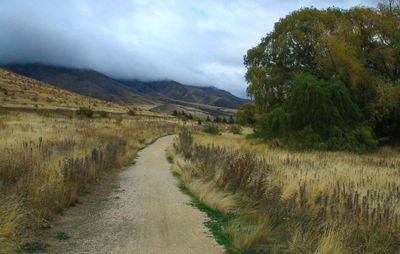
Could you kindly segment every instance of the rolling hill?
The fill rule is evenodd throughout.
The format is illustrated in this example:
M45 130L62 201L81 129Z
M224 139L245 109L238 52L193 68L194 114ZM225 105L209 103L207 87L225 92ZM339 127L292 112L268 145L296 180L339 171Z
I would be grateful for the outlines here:
M117 80L95 71L83 69L78 69L40 64L6 64L3 68L27 77L48 83L66 90L108 101L126 105L131 105L168 113L174 110L184 110L191 111L198 114L225 115L233 114L237 108L249 101L237 97L226 91L218 89L214 87L200 87L184 85L177 82L169 80L146 82L135 80Z
M12 109L48 109L64 111L75 110L81 107L90 107L97 111L119 112L117 113L127 112L127 107L113 102L109 102L65 90L55 86L11 72L0 67L0 106Z

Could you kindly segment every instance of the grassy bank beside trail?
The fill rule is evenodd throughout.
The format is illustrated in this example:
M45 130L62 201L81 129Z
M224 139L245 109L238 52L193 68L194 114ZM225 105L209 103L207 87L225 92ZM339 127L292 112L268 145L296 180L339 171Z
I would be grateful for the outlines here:
M228 223L233 214L225 214L218 210L211 208L206 205L186 187L185 183L181 180L181 175L175 170L172 174L177 178L179 182L178 186L182 193L188 195L191 199L190 205L198 209L206 214L209 219L203 223L210 231L218 244L222 245L225 249L227 254L235 253L231 246L231 242L223 230ZM172 158L171 156L167 158Z
M23 247L27 243L40 241L34 237L37 230L48 228L54 215L59 214L66 208L78 202L79 193L86 190L89 184L97 181L112 170L117 169L131 161L138 150L161 136L178 132L179 123L173 120L169 121L157 119L138 119L133 116L127 116L115 118L72 118L68 116L51 114L47 116L30 113L9 112L2 115L0 121L0 250L6 252L13 252Z
M222 232L227 238L233 251L240 253L396 253L400 251L400 211L397 206L400 201L400 166L399 149L384 147L373 153L362 155L340 152L292 151L272 147L256 140L246 140L244 136L229 134L214 136L198 133L192 135L184 130L169 153L174 157L173 171L179 173L186 188L204 205L229 217L226 224L221 225Z

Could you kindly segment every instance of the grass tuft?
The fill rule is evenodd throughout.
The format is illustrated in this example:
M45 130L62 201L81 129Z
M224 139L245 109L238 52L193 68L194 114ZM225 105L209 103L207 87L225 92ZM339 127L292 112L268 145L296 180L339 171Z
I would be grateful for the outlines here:
M59 240L67 240L71 237L69 236L64 232L56 232L56 239Z
M20 249L23 250L31 252L39 252L44 251L46 250L46 246L43 244L39 242L34 242L30 243L26 243L20 246Z

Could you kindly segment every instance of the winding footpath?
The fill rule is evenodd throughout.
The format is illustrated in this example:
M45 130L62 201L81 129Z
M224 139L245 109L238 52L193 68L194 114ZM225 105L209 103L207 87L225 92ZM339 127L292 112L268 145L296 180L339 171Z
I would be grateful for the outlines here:
M135 165L121 172L115 180L118 186L113 189L102 199L91 201L85 207L85 203L69 209L66 213L54 227L53 232L66 232L71 238L65 241L54 241L48 249L47 253L126 253L153 254L172 253L176 254L201 253L223 253L223 247L218 245L203 223L207 219L205 214L188 205L190 198L182 193L177 186L177 181L170 172L170 166L166 159L165 149L173 142L174 136L163 137L139 152Z

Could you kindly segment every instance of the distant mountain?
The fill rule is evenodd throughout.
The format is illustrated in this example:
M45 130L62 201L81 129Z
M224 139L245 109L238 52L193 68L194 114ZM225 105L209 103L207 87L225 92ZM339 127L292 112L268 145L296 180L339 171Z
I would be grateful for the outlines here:
M166 109L172 110L175 106L195 108L205 113L220 114L220 108L237 109L243 104L249 101L235 96L226 91L218 89L214 87L200 87L184 85L177 82L168 80L160 81L145 82L134 80L116 80L96 71L83 69L78 69L40 64L8 64L1 67L16 73L77 93L117 103L131 105L145 105L149 108Z
M167 101L182 101L228 108L236 109L249 101L244 99L239 98L224 90L218 89L214 87L200 87L185 85L179 83L175 81L168 80L148 82L134 81L126 81L120 80L120 82L134 89L139 93L150 95L156 98L163 100L167 99Z
M3 68L24 76L32 78L70 91L104 100L125 104L132 104L138 100L140 96L126 86L111 78L98 72L91 70L85 70L39 64L10 64L2 66Z

